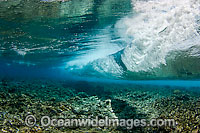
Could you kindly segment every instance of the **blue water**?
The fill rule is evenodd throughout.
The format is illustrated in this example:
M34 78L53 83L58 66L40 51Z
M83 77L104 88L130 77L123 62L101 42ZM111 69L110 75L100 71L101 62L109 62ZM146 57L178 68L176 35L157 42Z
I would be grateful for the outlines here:
M156 118L174 118L178 124L178 128L152 127L142 128L130 130L130 132L169 132L196 132L199 128L200 67L200 5L199 1L183 0L184 1L164 0L152 1L142 0L26 0L0 0L0 103L2 107L0 107L0 131L6 130L16 132L43 130L70 131L82 131L77 128L62 128L58 127L52 128L36 126L32 128L25 127L24 123L21 123L26 113L31 112L34 116L46 115L66 117L73 118L87 117L92 114L102 117L109 113L114 113L119 118L138 119L143 118L147 119ZM94 131L113 132L108 128L101 129L96 126ZM120 133L128 130L119 128ZM91 127L84 129L89 131ZM4 120L5 115L7 120Z
M131 9L131 5L130 1L109 1L89 0L85 1L75 0L74 1L62 2L47 2L33 1L29 2L25 1L7 2L1 2L0 9L0 59L2 64L7 64L9 69L5 70L4 68L5 76L10 72L9 68L14 69L20 67L25 69L38 69L60 67L64 68L66 63L81 54L87 53L89 49L93 49L98 44L98 40L103 38L103 34L114 36L112 29L117 20L127 15ZM101 33L106 30L107 33ZM17 70L16 74L21 70Z
M43 1L29 1L20 0L13 2L0 1L0 78L39 78L62 79L80 79L95 80L100 82L107 80L107 81L125 83L129 82L139 84L166 85L192 87L199 87L200 69L199 56L187 56L189 51L193 50L198 52L198 49L189 49L185 51L170 53L172 57L166 56L166 64L161 64L156 67L148 68L144 62L144 67L140 64L134 66L138 61L132 56L129 61L129 56L126 52L128 48L132 46L131 42L134 37L130 36L125 36L127 32L124 27L130 18L138 15L133 8L133 3L129 0L87 0L85 1L77 0L61 2ZM130 52L139 53L138 48ZM156 63L153 59L149 66Z

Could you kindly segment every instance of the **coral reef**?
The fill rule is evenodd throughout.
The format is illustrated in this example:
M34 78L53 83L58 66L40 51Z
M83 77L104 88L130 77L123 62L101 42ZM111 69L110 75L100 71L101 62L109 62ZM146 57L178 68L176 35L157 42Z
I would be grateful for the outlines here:
M172 88L168 87L144 86L132 85L104 84L80 82L72 83L74 82L58 81L39 81L41 80L22 81L2 80L0 83L0 131L3 132L195 132L199 132L200 122L199 116L200 108L200 96L197 90L200 88L190 88L190 91L184 88L180 88L176 87ZM34 115L38 120L47 115L52 118L65 119L81 118L85 119L89 118L94 119L97 117L100 119L105 119L106 117L113 118L138 119L145 119L150 120L154 118L159 119L174 119L177 123L176 127L171 127L167 126L163 127L135 127L129 130L123 127L81 127L77 126L63 127L42 127L39 120L34 127L27 127L25 123L25 119L28 114ZM81 86L85 89L79 89L73 86L74 85L80 88ZM86 90L88 86L90 89Z
M117 118L111 107L111 100L108 99L104 101L100 100L97 96L89 96L83 92L80 92L76 94L73 94L74 89L66 88L59 88L55 89L55 84L50 87L51 84L38 84L40 83L30 85L29 83L18 84L17 82L8 83L2 81L0 91L0 127L2 132L18 132L16 131L25 132L39 132L39 131L43 132L47 131L54 132L66 132L71 131L75 132L86 131L110 131L115 130L115 128L97 127L98 128L80 127L71 127L67 128L55 127L41 127L38 122L33 128L28 128L25 124L25 117L29 114L33 114L36 118L40 118L43 116L47 115L53 118L68 118L66 119L75 118L94 118L97 116L100 118L110 117L108 118ZM57 99L61 94L59 96L59 90L62 90L62 96L64 94L66 98L61 99ZM31 89L25 90L27 84ZM20 87L24 86L24 89L21 88ZM17 89L15 87L20 88L21 89ZM54 93L58 91L58 94ZM33 91L38 91L37 93Z

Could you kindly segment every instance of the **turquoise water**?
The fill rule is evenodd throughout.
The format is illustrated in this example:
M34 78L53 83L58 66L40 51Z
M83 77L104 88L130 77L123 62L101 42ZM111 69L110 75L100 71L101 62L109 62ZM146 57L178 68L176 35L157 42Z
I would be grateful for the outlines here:
M26 65L34 65L52 67L59 67L67 61L79 54L83 54L97 45L99 39L103 38L103 35L113 37L113 39L117 38L113 32L113 27L117 20L118 20L122 17L127 15L131 9L130 1L99 1L89 0L85 1L75 0L76 1L60 2L51 2L33 1L29 2L25 1L6 2L2 1L0 9L1 10L0 19L1 31L0 35L1 51L1 60L5 60L10 64L22 64L22 67L26 67Z
M105 117L105 114L115 115L119 118L173 118L179 123L176 128L150 128L128 130L132 132L147 131L157 132L161 131L170 132L184 132L199 131L200 126L198 114L199 116L200 72L200 14L200 5L199 1L187 0L180 1L168 0L149 1L135 0L65 0L61 1L53 0L5 0L1 0L0 5L0 113L0 129L8 131L13 128L13 132L22 131L26 131L23 124L10 123L11 126L2 121L5 115L10 122L16 114L20 119L24 119L24 113L31 112L38 117L47 113L52 116L68 112L70 117L85 117L98 112ZM112 106L109 102L109 109L96 106L98 102L103 105L108 103L107 99L111 100ZM116 131L126 132L128 131L120 128ZM75 110L80 107L84 106L82 111ZM68 129L62 129L58 128L59 131L69 131ZM70 129L70 131L77 131L76 129ZM37 125L34 130L39 130ZM111 131L109 128L104 130ZM190 123L189 127L186 123ZM95 109L92 106L95 105Z
M167 49L166 44L155 46L148 41L138 42L142 46L144 42L155 49L153 53L149 48L149 52L135 43L132 44L137 38L139 31L134 32L134 25L129 25L131 22L139 27L134 21L141 21L141 24L145 25L140 17L140 13L137 12L137 8L134 8L134 2L123 0L112 1L104 0L87 0L85 1L77 0L61 2L51 1L27 1L19 0L14 2L10 1L1 1L0 10L0 74L1 79L8 78L16 78L29 79L33 78L50 79L57 79L68 80L66 79L93 81L101 82L105 81L112 82L118 82L122 84L130 83L137 84L165 86L200 87L199 82L199 74L200 70L198 41L199 35L193 35L193 38L187 37L184 41L178 40L167 54L163 51L155 51L158 47ZM154 38L140 38L146 40L152 39L151 42L154 42ZM147 24L155 25L147 19ZM145 27L143 27L143 32L149 32ZM150 10L152 14L156 14L155 10ZM167 55L158 55L162 52ZM181 26L182 22L176 22ZM165 60L163 64L162 62L163 58ZM158 15L162 16L162 12ZM149 6L147 1L146 6ZM130 31L134 34L129 34ZM165 35L160 36L164 38ZM146 33L142 36L145 37ZM140 55L141 58L139 62Z
M28 1L18 0L14 2L10 1L1 1L0 10L0 43L1 77L8 76L49 77L53 76L60 77L64 77L70 73L70 75L114 79L137 80L154 79L176 79L193 80L199 79L200 75L199 41L199 30L190 28L186 30L181 29L187 36L180 35L179 39L174 38L171 32L175 29L177 37L179 34L178 27L191 26L177 21L177 27L168 26L172 29L165 30L167 26L166 24L160 25L156 23L162 20L156 19L154 24L147 12L140 13L134 5L136 2L121 0L114 1L102 0L87 0L85 1L77 0L61 2L51 1ZM167 10L163 13L158 10L148 10L154 15L165 17L166 11L170 18L174 19L174 15L169 13L173 11L164 8L163 10ZM190 10L195 20L191 22L191 25L198 26L198 15L195 14L196 8ZM148 37L150 30L155 31L162 27L166 27L163 31L159 31L160 37L153 34ZM144 22L143 14L148 16ZM167 25L174 25L170 20ZM143 25L142 30L136 29ZM150 3L146 2L146 6L148 7ZM156 6L159 9L162 4ZM146 28L149 26L155 29ZM178 14L178 5L174 10L177 8ZM57 76L55 73L57 70Z

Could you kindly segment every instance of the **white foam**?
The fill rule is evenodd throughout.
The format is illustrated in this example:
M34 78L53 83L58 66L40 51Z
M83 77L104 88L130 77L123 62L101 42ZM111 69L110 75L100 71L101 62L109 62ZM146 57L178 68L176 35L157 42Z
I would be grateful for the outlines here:
M197 27L199 27L197 22L197 18L199 18L200 12L200 0L184 0L180 1L174 0L156 0L152 1L133 1L134 5L134 9L138 12L137 16L131 18L127 18L123 21L127 28L125 35L134 37L132 41L131 45L126 47L122 57L122 61L126 66L128 70L133 71L147 71L152 68L157 67L161 64L165 64L166 63L165 59L170 50L172 50L171 47L176 47L176 45L181 45L183 41L193 38L195 36L199 36L197 32Z
M111 54L118 51L113 45L108 45L110 37L105 34L106 37L102 40L98 41L98 47L92 52L83 56L77 60L70 62L70 66L81 64L88 64L92 66L93 70L97 71L101 73L107 73L119 76L123 75L123 70L126 70L134 72L144 71L148 71L154 68L158 67L162 64L166 64L166 58L171 51L178 51L188 49L193 46L198 47L200 46L199 42L200 38L197 30L200 26L199 22L197 22L200 18L200 0L184 0L180 1L176 0L157 0L143 1L133 0L134 10L135 14L131 17L127 17L122 19L115 25L116 29L115 29L121 37L122 40L126 40L125 46L123 45L124 49L121 53L121 57L120 62L117 62ZM200 49L193 49L191 54L198 57ZM124 66L119 66L122 64Z
M110 58L102 58L92 63L92 66L94 70L101 73L105 73L105 75L109 73L109 74L113 76L120 77L121 75L122 73L123 75L123 71L121 67L121 66L118 65L115 60L113 56L110 56Z
M81 53L81 55L70 61L66 63L66 68L69 68L73 70L74 68L77 69L83 68L86 65L96 60L107 57L107 56L115 53L121 49L122 48L118 45L112 42L110 30L110 26L106 27L106 28L99 31L100 33L95 36L93 36L87 44L91 50L86 51L86 53Z

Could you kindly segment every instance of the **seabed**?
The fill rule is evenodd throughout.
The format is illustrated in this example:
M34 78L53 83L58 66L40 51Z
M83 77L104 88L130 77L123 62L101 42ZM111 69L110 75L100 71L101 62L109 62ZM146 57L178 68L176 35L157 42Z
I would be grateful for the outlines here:
M144 133L163 133L167 132L176 133L196 133L200 132L200 17L200 0L104 0L0 0L0 132L9 133L32 133L36 132L57 133L64 132L75 133L104 132L119 133L123 132ZM89 118L94 119L98 117L100 119L112 118L119 119L145 119L150 122L153 119L172 119L176 122L174 126L167 125L163 126L134 126L129 129L125 126L42 126L40 119L47 115L53 119L85 119ZM27 116L33 115L37 122L29 121L31 125L27 125Z
M3 79L0 83L0 126L1 132L77 132L173 132L189 132L198 133L200 124L200 92L196 91L198 87L189 88L165 86L141 85L132 84L102 83L82 81L69 81L33 80L23 80ZM102 119L106 118L133 119L173 119L177 122L175 127L168 126L156 127L134 127L130 130L125 127L80 127L76 126L68 127L44 127L40 126L40 121L36 122L35 126L29 128L25 123L26 116L32 114L38 119L41 119L42 117L47 115L52 118L63 118L74 119L87 118L89 117L94 118L98 117Z

